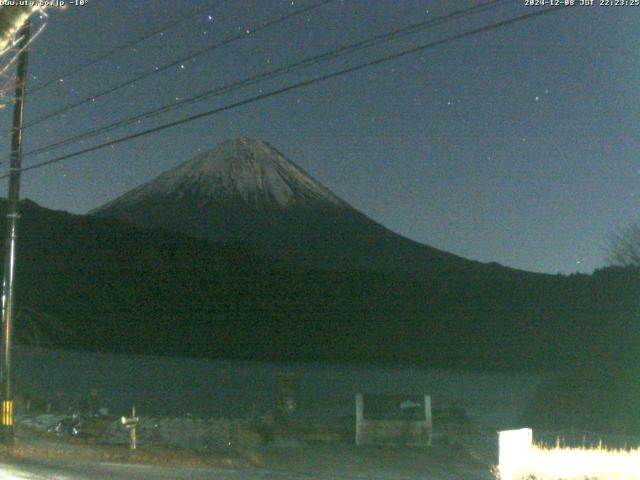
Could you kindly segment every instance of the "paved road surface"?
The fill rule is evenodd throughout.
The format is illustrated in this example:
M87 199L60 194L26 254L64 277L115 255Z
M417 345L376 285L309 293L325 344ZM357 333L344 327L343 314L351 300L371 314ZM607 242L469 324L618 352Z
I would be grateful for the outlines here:
M291 449L274 449L264 452L264 458L268 468L253 468L239 469L172 467L112 462L94 462L70 458L36 461L23 461L12 463L0 462L0 480L28 479L33 480L86 480L90 479L129 480L150 480L181 479L197 480L206 479L229 480L291 480L295 479L326 480L491 480L488 466L467 457L464 452L447 449L415 450L399 450L377 449L360 450L347 446L343 447L303 447Z

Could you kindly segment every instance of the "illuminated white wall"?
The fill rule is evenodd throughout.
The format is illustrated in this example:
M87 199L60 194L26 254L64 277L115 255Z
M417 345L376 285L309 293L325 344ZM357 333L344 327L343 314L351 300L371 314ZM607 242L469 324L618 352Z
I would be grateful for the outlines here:
M532 429L522 429L499 432L499 464L498 469L500 480L517 480L525 478L534 478L538 480L582 480L586 478L596 480L640 480L640 450L609 450L602 448L547 448L532 444Z

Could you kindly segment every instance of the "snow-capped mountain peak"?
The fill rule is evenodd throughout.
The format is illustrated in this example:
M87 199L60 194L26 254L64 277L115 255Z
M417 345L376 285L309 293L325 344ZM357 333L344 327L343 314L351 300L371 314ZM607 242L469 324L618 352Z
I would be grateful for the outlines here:
M101 208L122 207L128 204L139 202L142 198L174 195L181 197L194 198L200 204L211 202L263 209L283 209L313 205L322 205L343 208L348 205L266 142L241 137L237 139L225 141L212 150L180 165L162 174L154 180L126 194Z

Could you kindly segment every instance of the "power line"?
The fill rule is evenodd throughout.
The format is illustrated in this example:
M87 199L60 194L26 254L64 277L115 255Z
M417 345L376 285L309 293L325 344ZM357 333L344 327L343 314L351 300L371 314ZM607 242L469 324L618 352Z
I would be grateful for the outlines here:
M201 49L179 59L145 72L135 77L115 85L95 94L83 98L64 107L46 114L31 122L25 125L25 129L29 128L83 105L103 97L148 78L190 61L201 55L230 44L298 16L304 14L321 7L336 0L322 0L317 3L294 11L278 18L265 22L254 28L247 29L241 33L234 35L223 40Z
M347 54L385 42L399 38L404 35L413 34L425 28L465 15L470 15L489 10L509 0L491 0L473 7L457 10L444 15L410 25L384 34L380 34L355 43L343 46L321 54L309 57L297 62L283 66L211 89L194 96L150 110L134 116L125 118L110 124L72 136L54 143L26 152L23 156L28 156L42 153L114 130L152 117L226 93L233 91L237 88L244 87L285 74L291 73L296 70L319 63L325 60Z
M29 95L35 94L58 82L62 79L68 78L87 68L91 67L119 53L130 49L164 31L169 30L179 25L184 22L200 16L202 12L211 7L207 6L201 6L193 11L193 12L175 20L170 21L155 29L147 32L133 40L112 49L81 65L68 69L61 74L39 83L34 87L28 90Z
M99 150L177 126L188 123L226 111L230 110L291 91L352 73L357 71L384 63L457 40L481 33L488 32L506 26L567 8L568 4L550 8L518 16L465 32L447 37L443 39L420 45L361 64L317 77L239 101L162 125L78 151L22 168L21 171L28 171L36 169ZM9 174L4 174L0 178L6 178Z

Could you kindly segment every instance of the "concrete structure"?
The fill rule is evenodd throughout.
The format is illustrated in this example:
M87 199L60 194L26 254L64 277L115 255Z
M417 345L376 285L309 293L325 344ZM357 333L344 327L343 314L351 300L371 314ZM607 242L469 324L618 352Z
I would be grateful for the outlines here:
M422 396L412 395L370 395L356 394L356 445L360 446L369 445L382 445L431 446L432 440L432 427L431 398L427 395Z
M514 474L522 464L527 464L528 458L531 453L533 442L532 430L528 428L504 431L499 431L499 466L500 478L506 480L510 480L514 478Z

